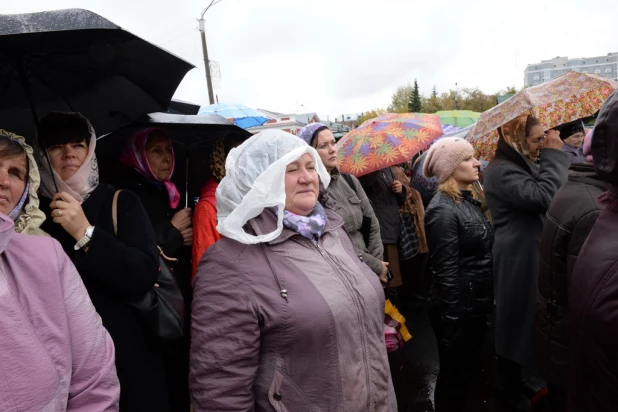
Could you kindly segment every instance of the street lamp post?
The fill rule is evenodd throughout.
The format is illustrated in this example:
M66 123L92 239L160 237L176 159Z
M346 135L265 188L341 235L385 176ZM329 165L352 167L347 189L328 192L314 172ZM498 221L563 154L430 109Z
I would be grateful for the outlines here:
M212 84L210 66L209 62L207 46L205 34L205 22L204 17L209 8L217 4L223 0L212 0L208 6L203 10L201 14L201 18L198 20L199 24L199 30L201 34L201 38L206 77L208 92L209 100L210 104L214 104L214 96Z

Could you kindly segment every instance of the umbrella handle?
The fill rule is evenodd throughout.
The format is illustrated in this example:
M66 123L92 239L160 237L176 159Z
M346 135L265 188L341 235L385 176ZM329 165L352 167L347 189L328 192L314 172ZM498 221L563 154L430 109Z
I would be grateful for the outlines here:
M187 208L191 207L189 205L189 165L188 152L185 156L186 163L185 168L185 207Z
M59 192L57 183L54 175L53 170L47 149L47 144L46 146L40 137L39 130L40 125L33 99L29 81L28 80L25 69L22 64L19 67L19 74L20 80L25 91L29 104L36 128L37 134L37 139L44 153L44 156L50 169L52 179L56 193Z

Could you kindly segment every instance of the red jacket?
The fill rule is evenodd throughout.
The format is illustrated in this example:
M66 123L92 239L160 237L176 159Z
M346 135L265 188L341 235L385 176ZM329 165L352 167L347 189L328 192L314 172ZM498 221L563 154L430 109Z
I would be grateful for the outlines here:
M218 184L214 179L211 179L202 187L199 201L195 208L193 216L193 237L194 235L192 250L192 281L195 276L200 259L206 250L221 238L220 233L216 230L217 222L217 217L216 200L215 195Z

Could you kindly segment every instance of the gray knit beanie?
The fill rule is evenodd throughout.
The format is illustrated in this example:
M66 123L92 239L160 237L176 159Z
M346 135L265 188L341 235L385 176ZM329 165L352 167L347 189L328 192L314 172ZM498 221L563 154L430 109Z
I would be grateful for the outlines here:
M437 177L440 183L444 183L455 171L463 160L475 154L473 146L467 141L461 138L454 137L452 138L443 138L435 142L431 147L427 153L424 165L423 172L427 178Z

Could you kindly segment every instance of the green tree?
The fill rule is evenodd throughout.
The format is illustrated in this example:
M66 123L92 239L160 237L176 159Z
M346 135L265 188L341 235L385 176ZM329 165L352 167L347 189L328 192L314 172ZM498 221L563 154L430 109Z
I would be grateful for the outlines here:
M405 85L399 86L395 92L392 96L391 103L387 108L388 112L393 113L403 113L408 112L408 103L410 99L413 92L413 88L409 83Z
M432 90L431 97L432 98L436 98L437 100L438 96L437 90L435 85L434 85Z
M428 113L434 113L443 110L442 103L437 91L435 85L434 86L432 92L429 98L423 98L423 112Z
M361 114L357 121L358 125L360 125L367 120L369 120L375 118L379 116L387 113L386 109L382 108L376 108L372 110Z
M417 80L415 78L412 93L409 100L409 112L420 113L422 110L422 103Z
M497 95L493 94L489 95L484 93L477 88L464 88L462 90L460 102L460 108L463 110L471 110L477 112L483 112L493 107L497 104Z
M515 94L520 90L517 90L517 88L513 86L508 86L506 89L502 90L497 93L499 95L511 95Z

